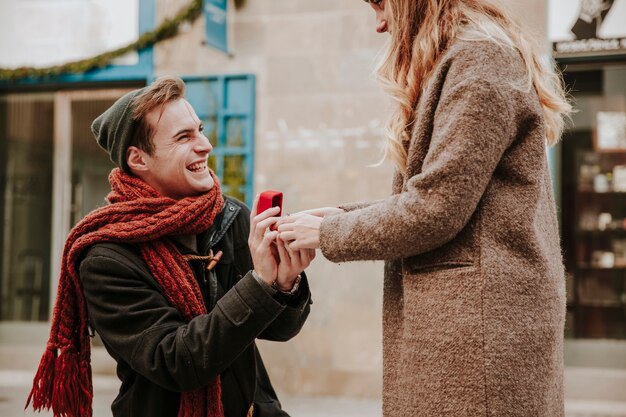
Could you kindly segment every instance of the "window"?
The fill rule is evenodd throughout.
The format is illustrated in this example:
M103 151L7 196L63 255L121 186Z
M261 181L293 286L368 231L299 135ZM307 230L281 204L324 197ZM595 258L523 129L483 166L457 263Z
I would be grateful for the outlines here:
M253 75L231 75L214 77L189 77L183 78L187 86L187 99L194 108L198 116L205 123L205 133L210 140L214 148L209 159L209 164L216 173L220 179L224 193L236 198L251 205L253 197L254 147L254 114L255 80Z
M108 89L36 93L16 93L0 96L0 230L0 321L47 321L50 308L50 301L56 291L62 250L69 229L90 211L105 204L104 198L110 190L107 178L113 166L104 151L99 148L90 130L91 122L127 90L123 89Z
M53 160L53 116L54 98L52 94L27 93L18 95L14 94L0 96L0 202L0 295L0 320L29 321L46 320L48 315L51 237L52 223L50 213L53 207L52 184Z
M626 193L626 71L626 66L584 66L578 70L573 64L565 75L566 82L574 97L577 111L573 116L573 126L565 133L562 145L562 230L568 288L568 322L566 328L568 337L580 339L626 339Z

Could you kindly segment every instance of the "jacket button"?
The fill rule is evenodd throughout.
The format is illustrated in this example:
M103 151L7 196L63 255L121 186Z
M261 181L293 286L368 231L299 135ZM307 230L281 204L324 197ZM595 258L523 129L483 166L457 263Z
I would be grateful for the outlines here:
M230 208L229 206L229 211L232 211L230 212L235 211L235 208L231 206Z

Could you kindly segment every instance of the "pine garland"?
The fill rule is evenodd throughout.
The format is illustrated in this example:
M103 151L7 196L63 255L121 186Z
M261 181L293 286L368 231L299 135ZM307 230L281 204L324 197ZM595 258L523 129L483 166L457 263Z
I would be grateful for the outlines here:
M13 69L5 68L0 68L0 80L7 80L12 81L27 77L44 79L54 77L62 74L77 73L83 73L93 69L106 67L112 60L133 51L139 51L143 49L154 45L161 41L171 38L177 35L181 24L187 22L191 23L199 17L203 8L203 0L191 0L187 6L181 9L175 17L166 20L157 28L149 32L144 33L134 42L128 45L109 52L102 53L93 57L59 65L44 68L26 67L21 67Z

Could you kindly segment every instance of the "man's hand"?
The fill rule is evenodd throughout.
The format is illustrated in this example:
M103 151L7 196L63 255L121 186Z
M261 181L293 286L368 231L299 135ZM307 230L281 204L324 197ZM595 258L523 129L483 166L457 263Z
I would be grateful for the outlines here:
M250 215L250 231L248 243L256 273L271 287L276 280L278 275L278 264L273 252L272 245L274 245L278 235L277 231L267 231L270 226L277 223L278 217L272 217L280 213L280 208L273 207L256 216L259 197L257 194Z
M287 292L291 291L296 280L299 274L307 268L315 257L315 250L313 249L294 250L287 244L278 238L276 242L279 259L278 270L276 284L277 288L282 291Z

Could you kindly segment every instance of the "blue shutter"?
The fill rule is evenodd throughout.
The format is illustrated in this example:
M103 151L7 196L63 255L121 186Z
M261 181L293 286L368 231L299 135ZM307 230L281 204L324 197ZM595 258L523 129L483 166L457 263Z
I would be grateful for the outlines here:
M208 44L224 52L228 52L227 33L227 0L203 0L205 25L206 40Z
M224 193L240 199L250 206L253 199L254 149L254 135L255 79L253 75L228 75L213 77L183 77L187 87L186 97L195 110L198 116L205 123L205 133L212 143L214 148L209 160L210 164L220 179Z

